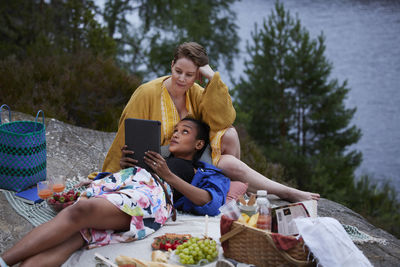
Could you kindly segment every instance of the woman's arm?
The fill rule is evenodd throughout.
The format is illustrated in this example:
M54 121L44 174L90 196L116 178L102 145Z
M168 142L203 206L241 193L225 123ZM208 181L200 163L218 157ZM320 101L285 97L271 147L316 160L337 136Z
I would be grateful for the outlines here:
M164 158L159 154L152 151L147 152L144 160L146 164L150 166L158 176L162 177L167 183L180 192L194 204L199 206L203 206L212 200L212 198L209 192L205 190L192 185L188 183L173 173L171 171L168 167Z
M227 86L222 81L218 72L214 72L208 65L199 68L199 76L204 76L210 80L203 91L199 85L195 85L197 90L192 90L193 106L196 118L200 119L209 125L212 131L218 131L226 128L232 125L236 117L236 112L233 106L230 94Z

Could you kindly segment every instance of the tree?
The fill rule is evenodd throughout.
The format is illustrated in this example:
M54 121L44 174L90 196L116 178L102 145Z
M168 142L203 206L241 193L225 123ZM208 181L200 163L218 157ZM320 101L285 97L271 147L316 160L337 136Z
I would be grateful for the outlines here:
M237 27L235 23L236 15L229 7L236 0L194 0L190 1L170 0L166 1L154 0L107 0L105 4L104 17L111 34L119 33L121 35L118 40L120 51L119 60L134 73L138 72L139 66L144 66L147 76L164 75L169 72L174 49L179 44L186 41L195 41L203 45L208 51L214 67L224 64L227 69L231 71L233 64L233 58L238 52L237 46L239 38L236 32ZM131 12L138 15L139 21L136 25L131 24L127 25L126 16Z
M50 54L71 53L78 53L84 50L89 51L96 55L103 55L107 57L114 56L116 51L114 40L108 36L106 29L99 24L95 19L95 13L96 7L92 0L54 0L49 2L42 0L25 1L21 0L13 1L1 1L0 6L0 49L0 59L12 55L23 58L27 56L46 56Z
M323 33L315 40L311 39L307 30L302 27L298 18L294 19L279 1L275 6L275 10L263 24L259 31L257 25L252 33L253 45L248 44L246 48L251 58L245 62L245 78L241 77L235 88L236 104L245 115L248 120L246 124L250 135L263 147L268 158L283 165L287 171L287 175L296 179L300 188L318 191L325 197L340 195L339 187L344 195L346 186L353 186L354 171L361 161L361 153L350 149L351 145L357 142L361 136L360 130L355 126L349 126L356 109L346 109L343 102L349 90L346 81L341 84L335 79L328 80L332 67L324 55L325 49Z

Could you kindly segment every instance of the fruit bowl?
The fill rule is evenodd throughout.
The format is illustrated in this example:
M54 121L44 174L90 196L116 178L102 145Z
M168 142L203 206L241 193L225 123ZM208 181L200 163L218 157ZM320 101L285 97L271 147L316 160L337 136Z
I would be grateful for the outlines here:
M69 190L70 191L59 193L54 193L52 197L46 199L47 204L53 211L58 212L67 207L75 203L78 198L79 198L80 194L80 192L73 189Z

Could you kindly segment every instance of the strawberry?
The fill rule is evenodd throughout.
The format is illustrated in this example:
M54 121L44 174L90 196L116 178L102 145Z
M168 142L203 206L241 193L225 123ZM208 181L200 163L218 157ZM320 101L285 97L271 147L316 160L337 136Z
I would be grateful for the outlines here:
M71 189L66 193L69 194L74 194L75 193L73 189Z
M51 204L55 204L56 202L57 201L53 198L51 198L47 201Z
M167 241L164 246L164 250L169 251L167 250L172 249L172 244L168 241Z
M53 196L54 200L58 200L60 196L61 195L55 194Z
M74 195L69 195L69 199L67 200L71 201L75 201L75 199Z
M165 241L161 241L160 244L159 248L161 249L159 250L165 250Z
M66 197L63 196L59 197L59 201L58 199L59 203L64 203L65 202L65 198Z

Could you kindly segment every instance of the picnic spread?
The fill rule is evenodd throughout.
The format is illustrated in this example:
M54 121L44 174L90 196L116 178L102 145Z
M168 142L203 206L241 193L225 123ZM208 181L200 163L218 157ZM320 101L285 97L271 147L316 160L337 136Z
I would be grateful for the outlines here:
M169 251L165 247L166 243L162 244L162 240L187 240L193 237L202 238L207 237L216 242L217 256L203 266L215 266L219 259L230 258L248 265L265 266L262 261L274 264L291 264L296 265L313 264L325 260L323 256L317 260L313 254L320 255L315 251L311 251L313 246L308 247L307 242L310 235L304 233L294 236L287 236L259 229L250 220L252 216L245 216L240 201L228 201L229 205L235 204L237 209L236 220L231 219L224 214L209 217L193 215L179 212L176 221L168 220L164 226L154 233L143 239L128 243L121 243L88 250L83 249L74 253L62 266L112 266L98 259L100 257L118 266L117 262L121 262L121 256L125 261L129 259L137 261L145 266L152 262L155 251ZM338 250L333 258L329 259L330 263L322 266L332 266L332 260L345 259L347 255L352 255L346 259L357 259L361 266L370 266L368 261L361 252L354 245L351 238L369 237L352 226L334 227L325 225L318 236L326 236L329 240L329 234L321 234L328 233L327 229L336 229L335 237L341 232L340 247L345 243L346 250ZM26 204L15 197L13 192L2 190L7 199L17 212L36 226L56 216L56 212L47 206L46 202L33 205ZM166 261L164 256L164 264L183 265L176 254L171 250ZM308 226L321 224L318 220L326 220L326 218L308 218L303 218ZM69 180L66 184L66 192L77 183ZM340 239L331 236L330 244L335 241ZM21 213L22 206L30 208ZM314 240L309 242L327 242ZM336 221L334 225L341 225ZM228 210L232 213L232 207ZM222 206L221 210L226 212ZM273 209L279 210L277 206Z

